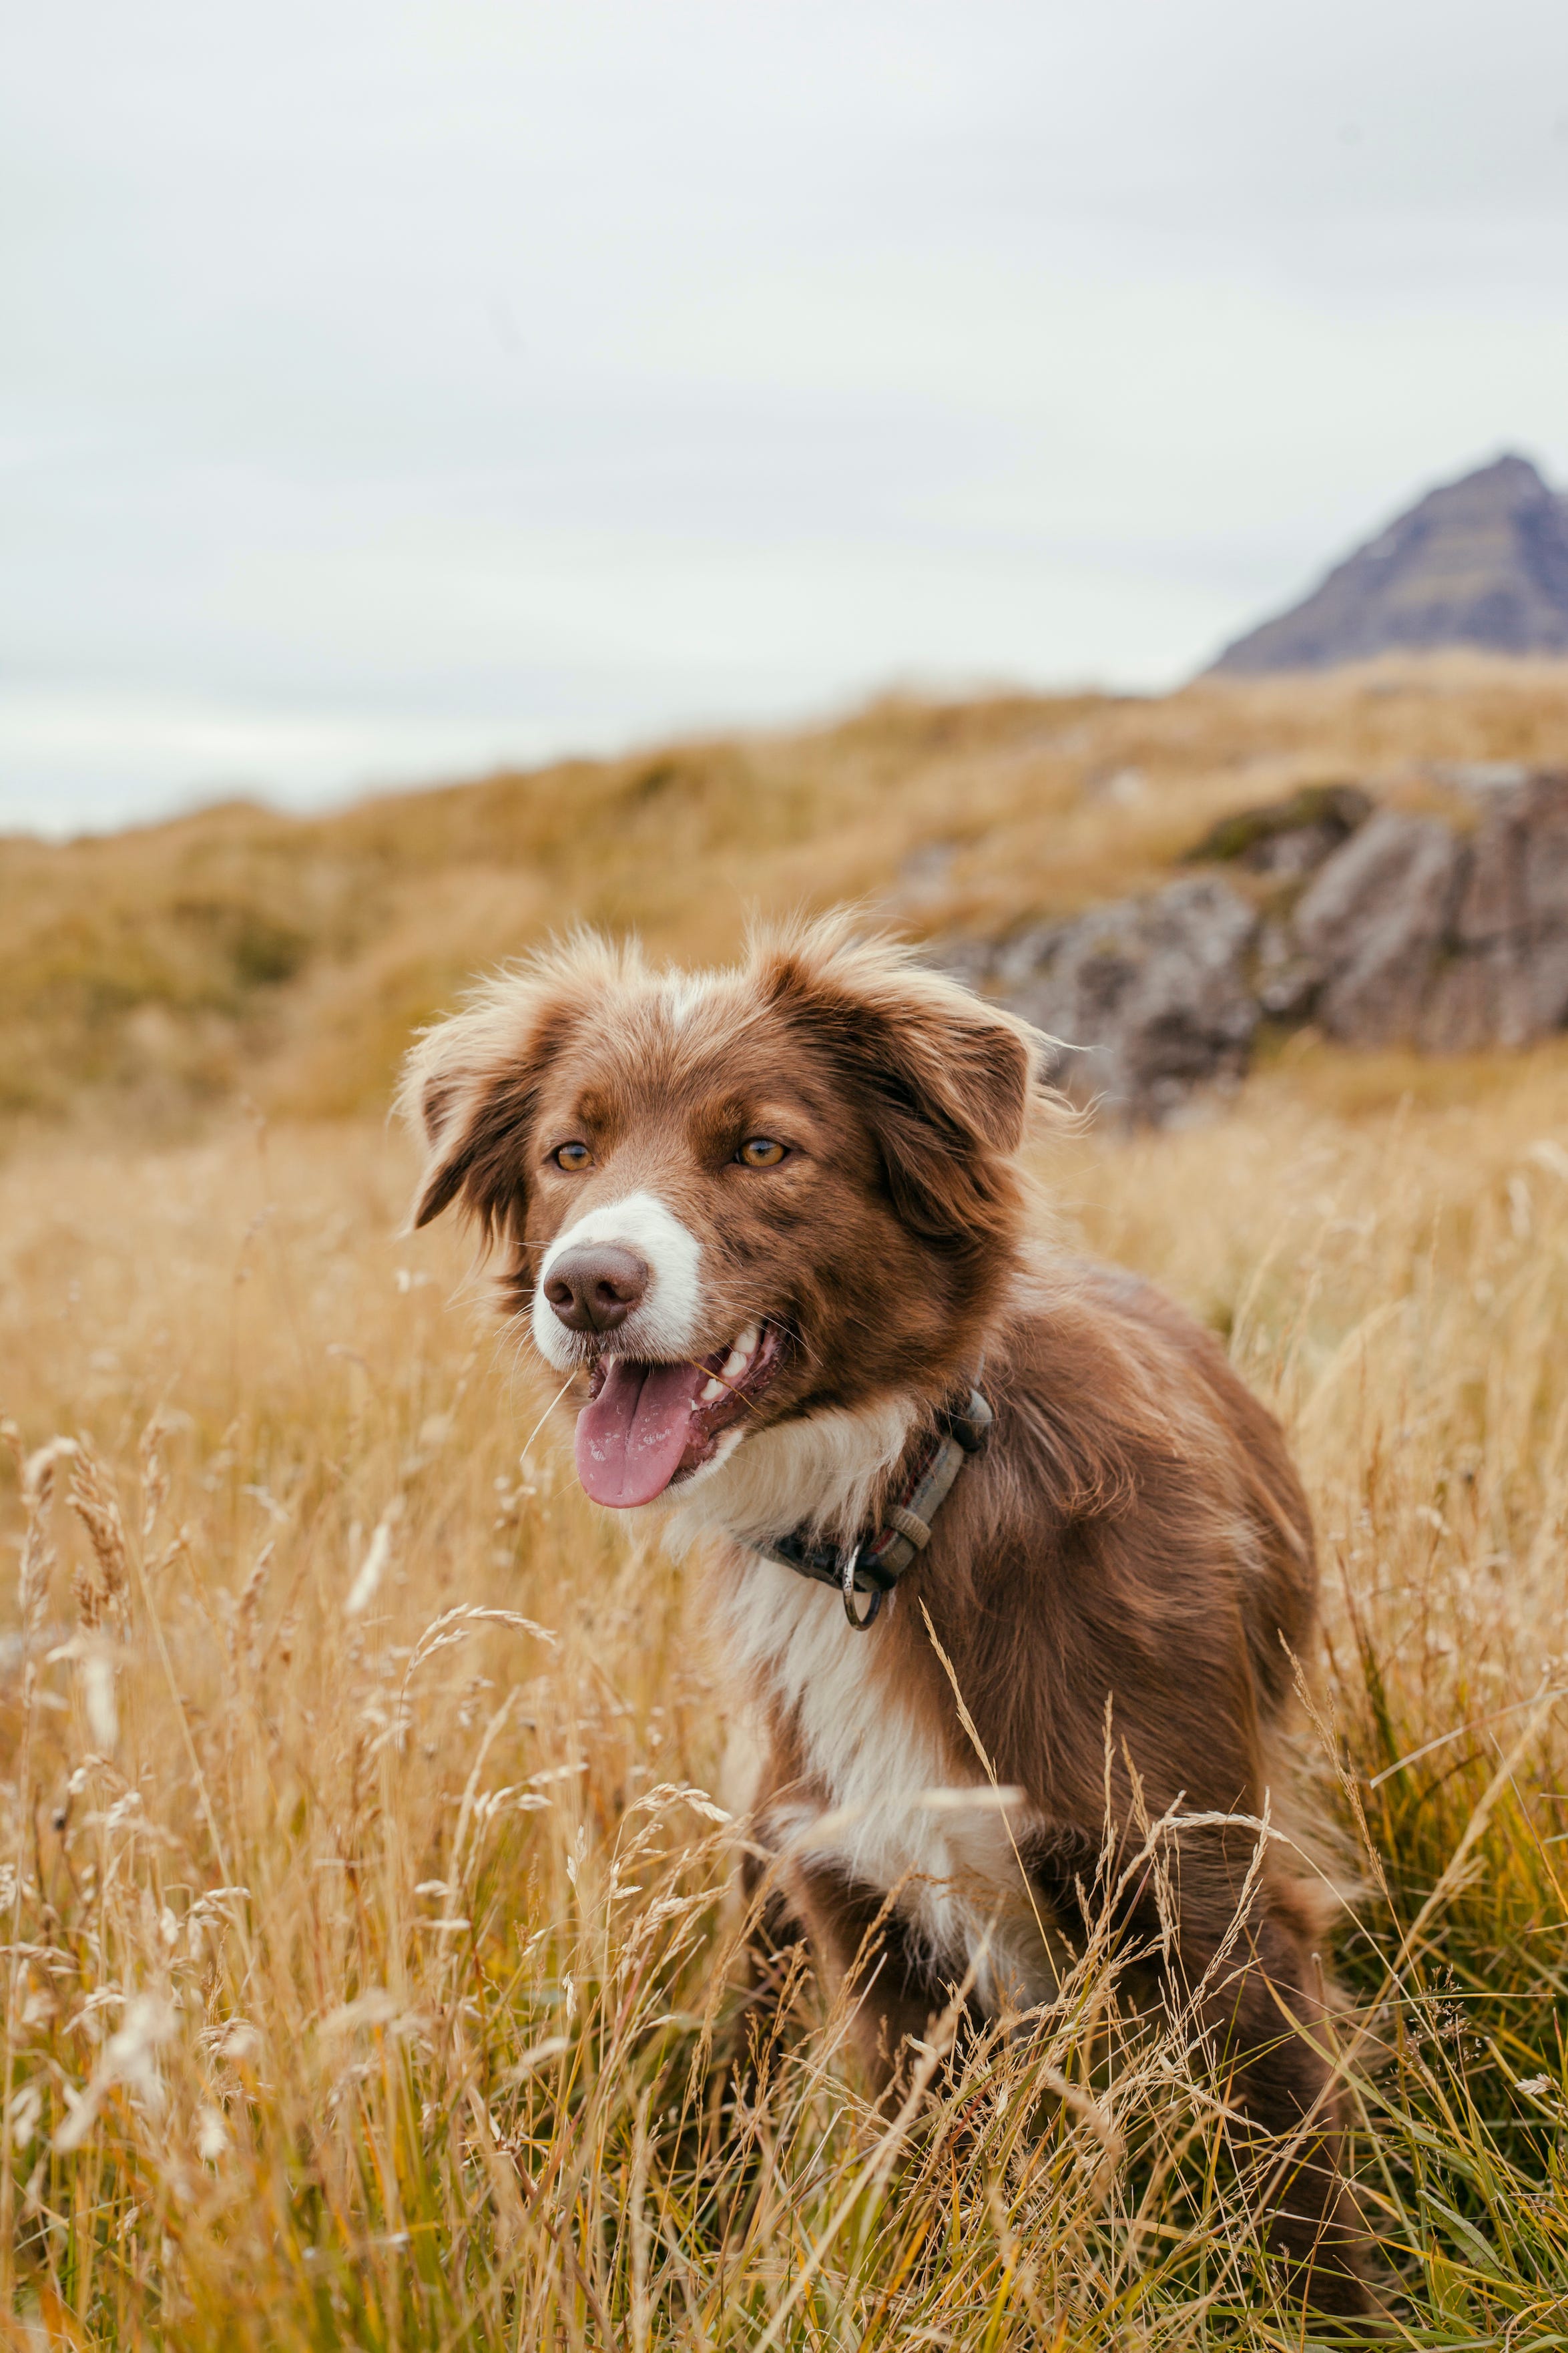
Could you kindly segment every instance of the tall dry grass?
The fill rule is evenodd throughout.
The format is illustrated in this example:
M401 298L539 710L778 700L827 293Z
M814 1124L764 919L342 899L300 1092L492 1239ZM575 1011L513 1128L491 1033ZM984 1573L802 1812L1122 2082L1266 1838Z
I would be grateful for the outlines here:
M1094 1946L1029 2036L982 2044L925 2109L875 2115L843 2055L844 2021L804 1979L787 2031L758 2049L745 2029L724 1761L732 1703L681 1576L587 1507L535 1430L541 1400L439 1238L396 1239L408 1168L379 1126L268 1127L255 1121L164 1153L38 1149L0 1170L0 1402L13 1446L3 1710L5 2076L0 2131L0 2308L16 2342L197 2347L1151 2348L1300 2343L1300 2315L1276 2301L1190 2020L1132 2016L1115 1952ZM1091 1135L1057 1145L1041 1171L1065 1230L1161 1278L1215 1325L1293 1428L1323 1530L1326 1609L1313 1768L1365 1887L1341 1946L1350 2003L1339 2040L1370 2210L1396 2282L1396 2330L1412 2343L1543 2348L1568 2342L1563 2018L1567 1820L1568 1061L1551 1052L1509 1066L1484 1094L1366 1109L1334 1057L1264 1073L1223 1119L1131 1143Z

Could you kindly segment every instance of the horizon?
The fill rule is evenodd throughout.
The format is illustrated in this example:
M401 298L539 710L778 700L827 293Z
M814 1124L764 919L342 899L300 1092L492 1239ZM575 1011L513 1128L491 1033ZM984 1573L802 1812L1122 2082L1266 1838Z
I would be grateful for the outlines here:
M386 782L372 779L293 805L258 790L218 788L145 815L56 828L0 824L0 846L10 843L66 849L231 817L304 824L382 805L479 789L500 780L527 786L575 765L593 773L722 748L755 752L776 746L815 747L844 730L899 708L979 714L1014 703L1077 704L1086 701L1107 711L1137 703L1152 712L1205 684L1246 701L1259 689L1322 686L1331 701L1359 686L1377 699L1409 689L1424 693L1432 679L1442 694L1501 691L1505 702L1523 702L1568 675L1568 653L1510 655L1478 646L1395 649L1321 669L1230 673L1212 665L1166 688L1117 687L1090 681L1037 686L994 680L930 691L919 682L893 681L827 707L788 714L781 721L746 721L707 728L653 730L600 750L566 744L534 759L511 760ZM1448 782L1442 761L1426 764L1440 786ZM1244 791L1238 807L1254 804Z
M673 0L653 19L616 0L573 12L347 8L324 24L290 0L254 26L156 0L134 20L87 1L20 28L0 113L29 227L0 248L13 351L0 411L11 560L0 586L0 829L58 835L118 828L241 796L292 809L683 735L803 725L889 691L1169 691L1432 487L1516 449L1557 481L1568 471L1568 342L1557 285L1568 183L1568 22L1536 0L1507 0L1480 29L1463 9L1287 5L1261 25L1235 0L1122 0L1089 23L1060 6L754 12Z

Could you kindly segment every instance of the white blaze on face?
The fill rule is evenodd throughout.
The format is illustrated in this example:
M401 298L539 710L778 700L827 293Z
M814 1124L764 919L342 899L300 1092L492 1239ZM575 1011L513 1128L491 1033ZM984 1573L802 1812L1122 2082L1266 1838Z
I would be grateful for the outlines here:
M640 1191L595 1208L563 1230L551 1244L539 1271L532 1308L532 1328L537 1345L548 1363L564 1371L582 1361L581 1336L563 1328L544 1293L552 1271L568 1250L585 1244L616 1244L633 1250L650 1268L651 1279L645 1301L616 1333L616 1352L644 1362L672 1361L691 1355L698 1336L700 1242L658 1196Z

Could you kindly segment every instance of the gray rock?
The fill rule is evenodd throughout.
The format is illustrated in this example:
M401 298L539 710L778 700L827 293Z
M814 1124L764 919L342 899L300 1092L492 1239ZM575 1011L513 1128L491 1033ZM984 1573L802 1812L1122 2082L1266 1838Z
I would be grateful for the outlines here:
M1499 941L1476 953L1457 956L1437 965L1416 1025L1415 1042L1427 1052L1478 1052L1494 1046L1524 1044L1533 1031L1531 970L1514 953L1511 943Z
M1547 1036L1568 1026L1568 931L1562 931L1539 938L1530 951L1528 965L1528 1026L1520 1041Z
M1492 794L1485 818L1467 841L1433 821L1383 815L1322 871L1297 909L1294 930L1299 947L1323 976L1315 1013L1332 1034L1357 1043L1414 1041L1428 1051L1473 1051L1523 1045L1568 1021L1568 777L1542 774Z
M1568 774L1544 773L1532 777L1520 797L1522 826L1524 887L1529 926L1539 933L1568 924Z
M1340 846L1345 836L1326 823L1281 831L1259 842L1239 860L1247 870L1283 880L1298 880L1315 871Z
M1499 792L1513 789L1528 782L1531 772L1524 764L1515 761L1489 762L1434 762L1427 771L1436 780L1482 799Z
M1299 952L1289 928L1277 920L1264 923L1258 938L1255 984L1261 1011L1271 1019L1287 1022L1303 1021L1309 1015L1321 978L1320 967Z
M1235 811L1216 821L1184 858L1184 863L1228 862L1279 879L1298 879L1314 871L1373 814L1373 802L1361 787L1343 782L1304 786L1282 799Z
M1163 1124L1179 1112L1196 1085L1235 1086L1245 1072L1259 1015L1246 968L1258 918L1239 894L1213 878L1194 878L1146 899L1120 901L1073 921L1037 928L1010 941L994 960L993 977L1015 1009L1063 1046L1051 1078L1079 1100L1100 1099L1133 1120Z
M1438 820L1384 810L1367 819L1320 866L1289 915L1289 890L1275 889L1266 922L1237 892L1213 875L1182 881L1150 898L1121 900L1071 921L1037 925L1000 944L956 938L932 953L951 970L999 995L1061 1045L1051 1075L1079 1100L1101 1100L1135 1120L1163 1123L1176 1115L1196 1086L1231 1087L1245 1074L1258 1019L1318 1022L1334 1038L1357 1045L1413 1044L1431 1052L1474 1052L1521 1045L1568 1027L1568 774L1537 774L1488 792L1475 833L1464 838ZM1272 810L1252 811L1206 838L1203 854L1240 860L1259 840L1279 839Z
M1439 955L1463 884L1461 846L1447 826L1384 810L1371 820L1321 869L1296 909L1294 929L1299 949L1321 976L1315 1016L1331 1035L1351 1043L1384 1044L1415 1041Z
M1523 932L1529 921L1525 885L1525 828L1512 810L1495 814L1479 828L1468 848L1466 873L1455 918L1455 934L1461 950L1478 952Z

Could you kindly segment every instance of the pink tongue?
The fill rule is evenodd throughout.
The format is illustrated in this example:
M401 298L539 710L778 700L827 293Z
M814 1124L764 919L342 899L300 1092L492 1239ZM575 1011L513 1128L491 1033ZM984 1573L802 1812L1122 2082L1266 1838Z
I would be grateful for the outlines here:
M685 1364L644 1366L618 1357L611 1359L600 1394L579 1411L574 1450L579 1480L589 1496L602 1504L626 1509L646 1504L664 1491L677 1472L686 1448L697 1388L706 1377L701 1367Z

